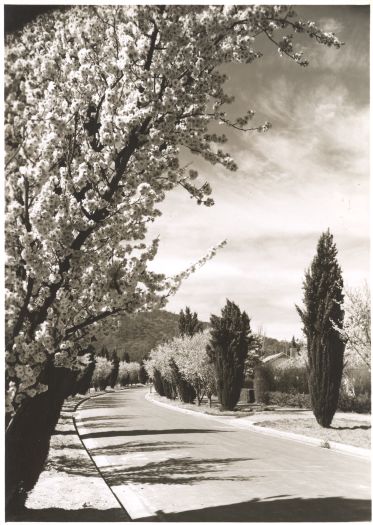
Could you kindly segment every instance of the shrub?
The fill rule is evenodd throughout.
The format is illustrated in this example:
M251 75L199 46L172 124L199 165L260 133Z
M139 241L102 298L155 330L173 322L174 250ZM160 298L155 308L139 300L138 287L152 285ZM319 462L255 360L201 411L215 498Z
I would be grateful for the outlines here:
M308 377L308 373L306 367L290 367L288 368L280 368L272 369L271 390L278 392L290 392L292 389L298 393L309 394Z
M111 372L112 374L112 367L111 362L104 357L96 356L96 365L93 373L92 380L92 385L95 389L104 390L108 385L109 387Z
M339 398L338 409L345 412L367 413L371 413L371 397L370 393L362 393L355 396L350 396L345 392L341 390Z
M371 376L369 368L346 368L344 371L344 379L347 381L355 396L362 394L370 394L371 390Z
M256 402L266 404L268 401L268 393L271 389L273 381L273 373L271 368L263 366L258 366L255 370L254 380L255 396Z
M268 404L272 404L280 406L296 407L300 408L304 408L311 409L311 403L309 394L299 393L295 392L291 393L278 392L272 391L267 393Z
M129 373L128 369L127 362L120 362L118 372L118 380L119 384L123 387L129 384Z

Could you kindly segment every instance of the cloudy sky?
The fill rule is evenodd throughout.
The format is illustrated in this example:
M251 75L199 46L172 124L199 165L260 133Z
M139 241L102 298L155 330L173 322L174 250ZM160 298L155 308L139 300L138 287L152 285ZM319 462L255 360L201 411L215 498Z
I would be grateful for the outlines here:
M250 108L256 111L256 124L269 120L274 126L267 134L229 132L229 149L240 168L235 174L194 159L194 165L200 172L201 182L208 180L211 184L216 205L211 208L198 207L182 189L169 194L161 209L164 215L152 226L151 235L160 234L161 246L153 268L171 275L184 269L222 239L228 239L228 245L211 261L186 281L166 309L176 312L188 305L197 312L202 320L208 320L211 313L218 314L228 297L249 313L254 329L262 328L268 336L288 339L302 335L300 322L293 304L301 304L303 276L313 257L319 235L329 227L335 239L346 286L357 286L369 277L369 232L368 209L369 169L369 6L297 6L296 10L301 17L317 21L323 29L334 32L347 44L340 50L330 49L316 44L308 38L304 40L310 65L303 69L280 55L265 41L257 41L257 48L265 52L265 57L250 65L230 65L223 68L230 77L225 88L237 98L231 108L232 115L237 116Z

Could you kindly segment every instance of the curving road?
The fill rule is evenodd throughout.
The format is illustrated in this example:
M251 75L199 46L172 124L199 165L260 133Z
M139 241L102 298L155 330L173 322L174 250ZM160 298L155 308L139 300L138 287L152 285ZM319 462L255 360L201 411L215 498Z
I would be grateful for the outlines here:
M308 521L369 521L371 516L370 493L370 461L284 439L256 433L246 429L234 428L218 421L178 412L152 404L143 397L148 390L144 387L106 394L83 403L77 411L76 423L80 436L106 481L133 519L141 521Z

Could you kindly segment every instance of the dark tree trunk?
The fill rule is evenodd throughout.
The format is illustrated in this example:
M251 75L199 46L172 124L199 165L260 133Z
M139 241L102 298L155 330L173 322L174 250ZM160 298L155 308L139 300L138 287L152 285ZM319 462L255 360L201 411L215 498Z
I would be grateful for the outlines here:
M28 398L10 422L6 430L5 443L6 457L5 466L6 510L9 515L21 509L24 505L28 493L35 485L42 471L48 455L50 439L58 421L64 400L70 394L75 382L76 372L63 368L55 368L48 364L47 377L48 391L33 398Z

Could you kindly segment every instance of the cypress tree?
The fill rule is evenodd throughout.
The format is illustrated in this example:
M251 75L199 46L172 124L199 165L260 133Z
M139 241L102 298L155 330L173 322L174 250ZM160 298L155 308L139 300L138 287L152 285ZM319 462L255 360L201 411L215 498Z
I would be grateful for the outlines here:
M303 330L307 339L307 344L309 375L309 388L313 412L318 423L323 427L329 427L331 423L337 408L343 369L343 359L345 344L342 338L334 326L341 329L343 325L343 281L340 267L337 261L337 249L329 230L322 234L318 242L316 254L309 269L306 273L303 285L304 293L304 309L296 308L304 325Z
M115 388L114 387L117 381L119 369L119 359L116 351L114 350L112 354L112 370L111 372L109 384L111 388Z
M222 310L222 317L212 315L210 321L212 327L211 334L210 343L207 350L215 366L217 382L217 390L219 401L224 410L233 410L239 399L244 379L244 366L248 351L249 345L252 339L250 325L250 320L245 312L241 312L238 306L227 299L227 304Z
M163 386L162 376L159 370L158 369L154 369L153 376L153 384L156 391L160 396L165 396L165 394Z
M198 319L197 313L195 311L193 314L188 306L185 309L185 313L181 309L179 316L179 320L178 324L179 328L179 332L181 336L187 336L192 337L196 333L201 332L203 329L202 323Z
M148 375L145 368L143 361L140 363L140 367L138 375L139 379L139 382L145 385L148 379Z
M131 362L130 361L130 357L128 352L124 352L123 354L122 361L126 362L127 363Z
M181 401L185 403L193 403L196 397L196 392L194 388L182 375L177 365L173 359L171 359L170 364L172 371L173 375L173 379L176 386L177 393Z

